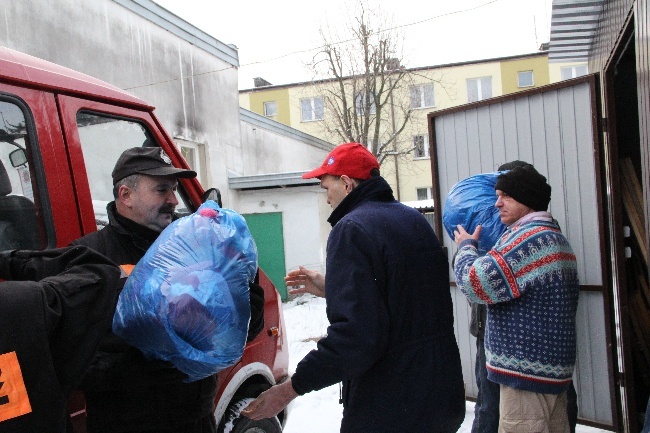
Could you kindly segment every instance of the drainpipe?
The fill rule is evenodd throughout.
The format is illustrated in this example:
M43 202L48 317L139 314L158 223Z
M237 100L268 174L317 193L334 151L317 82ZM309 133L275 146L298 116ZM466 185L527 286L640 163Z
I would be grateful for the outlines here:
M395 118L393 98L392 80L390 76L389 77L390 99L391 117L393 141L393 155L395 171L396 181L396 200L400 202L399 171L398 159L399 153L397 150L397 137L395 136L396 132Z

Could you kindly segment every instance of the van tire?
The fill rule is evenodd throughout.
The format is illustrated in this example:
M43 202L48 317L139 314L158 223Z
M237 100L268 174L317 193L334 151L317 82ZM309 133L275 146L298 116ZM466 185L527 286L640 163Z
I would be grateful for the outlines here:
M271 386L264 384L252 387L248 389L234 400L227 408L218 426L218 433L282 433L282 427L277 416L261 420L252 420L240 415L241 411L260 394Z

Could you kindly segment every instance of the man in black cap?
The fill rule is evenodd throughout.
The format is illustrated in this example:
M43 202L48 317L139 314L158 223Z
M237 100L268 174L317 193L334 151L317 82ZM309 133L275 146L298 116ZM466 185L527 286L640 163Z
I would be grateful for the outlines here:
M523 165L498 176L495 188L501 222L508 226L506 232L486 255L480 257L477 251L480 225L473 234L468 234L460 224L455 232L455 240L459 247L454 266L457 285L471 302L486 304L488 309L485 339L485 351L488 379L500 384L499 432L538 431L569 432L569 423L567 417L567 391L570 385L576 356L575 321L579 287L575 255L552 215L547 211L551 196L551 187L532 165Z
M142 353L113 334L109 328L82 386L87 404L87 427L89 433L106 432L156 432L211 433L217 431L213 408L217 388L216 375L191 383L185 383L186 376L168 362L146 359ZM142 257L164 228L172 222L178 201L175 195L178 178L192 178L196 176L195 171L173 167L168 157L160 147L138 147L125 150L118 160L112 173L115 200L107 205L109 224L105 228L76 240L72 244L85 245L103 254L118 264L128 273ZM123 286L114 288L119 293Z

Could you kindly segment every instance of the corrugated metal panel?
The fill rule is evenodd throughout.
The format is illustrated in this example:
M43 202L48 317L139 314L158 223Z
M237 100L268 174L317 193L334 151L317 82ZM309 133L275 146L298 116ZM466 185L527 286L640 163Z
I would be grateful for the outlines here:
M588 57L593 37L598 25L601 12L606 1L602 0L554 0L552 7L552 16L549 49L549 62L585 61Z
M580 292L576 324L578 335L576 369L574 373L574 382L578 397L579 417L611 425L613 423L611 401L611 392L608 378L611 373L608 369L605 322L602 314L596 313L604 311L603 294L596 292Z
M475 174L494 171L502 163L518 159L533 163L542 174L546 175L553 190L550 210L567 236L577 256L581 285L603 286L603 234L599 222L599 207L591 100L592 80L582 80L571 85L551 86L550 90L529 93L513 98L506 98L431 115L438 172L436 179L442 213L447 193L456 182ZM581 418L611 425L612 419L605 332L605 312L603 293L599 291L588 292L582 291L577 320L579 342L577 367L575 372ZM476 388L474 375L475 341L469 334L468 327L470 312L465 299L458 289L451 287L455 303L456 335L461 354L468 395L476 396ZM452 255L456 250L456 244L445 234L442 241Z
M470 309L469 304L466 298L458 288L452 286L451 292L454 310L454 316L456 319L454 325L455 334L462 362L462 369L466 390L466 395L476 398L478 392L474 368L476 356L476 338L469 333L469 325ZM465 318L468 320L457 320L460 318Z
M603 71L612 54L617 43L622 34L622 30L629 13L635 4L634 0L608 0L604 5L600 18L598 27L595 31L589 56L589 71ZM636 2L639 5L644 2Z
M440 205L444 214L444 199L455 183L462 179L475 174L494 171L502 163L517 159L532 163L548 180L554 191L549 209L569 239L578 259L580 282L584 285L602 285L601 242L598 221L596 183L596 171L593 153L593 145L589 83L585 82L579 85L542 93L436 117L435 126L438 160L442 162L439 166ZM443 237L444 244L453 252L457 249L450 237Z

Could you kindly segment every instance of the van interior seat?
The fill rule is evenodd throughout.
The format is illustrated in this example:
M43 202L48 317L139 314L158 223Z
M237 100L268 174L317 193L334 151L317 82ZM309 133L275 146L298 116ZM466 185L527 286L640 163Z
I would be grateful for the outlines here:
M39 234L40 232L37 220L36 209L33 202L26 197L18 195L12 195L12 186L8 174L1 160L0 163L0 250L21 249L40 249Z

